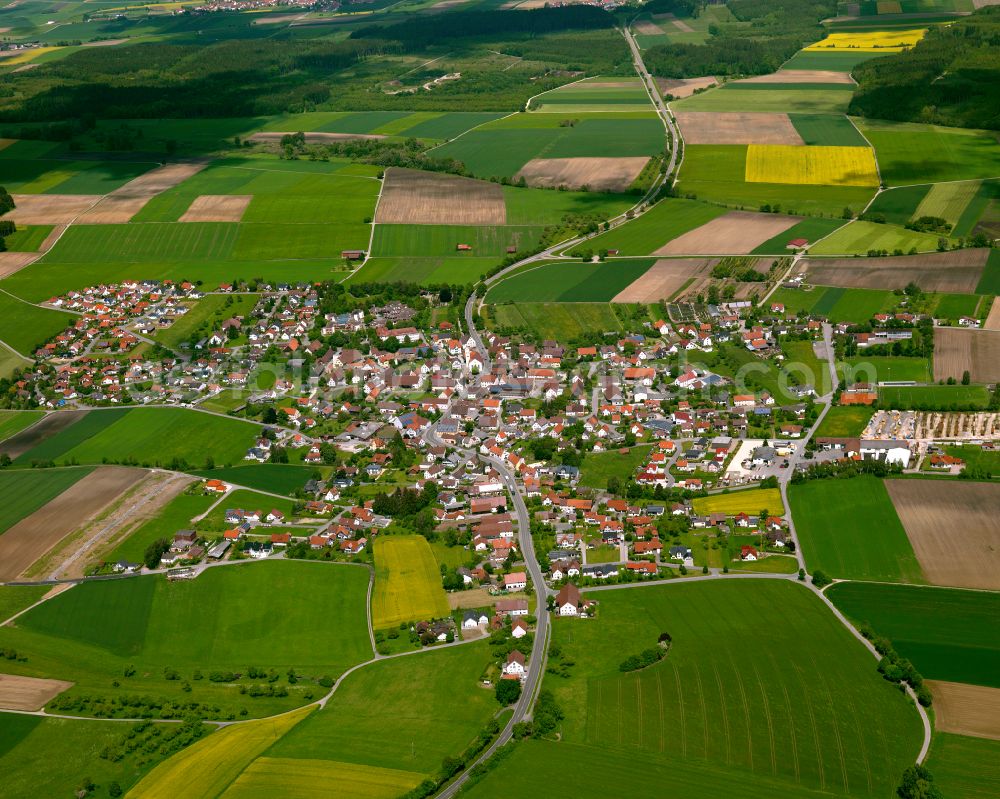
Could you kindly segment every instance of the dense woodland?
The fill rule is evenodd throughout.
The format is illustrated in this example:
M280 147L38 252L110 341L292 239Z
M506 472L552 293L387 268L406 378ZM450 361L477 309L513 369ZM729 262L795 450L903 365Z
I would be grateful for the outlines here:
M848 111L853 114L904 121L917 121L952 126L1000 129L1000 6L983 9L948 26L932 26L924 39L909 51L867 62L855 68L854 75L860 84Z
M836 14L836 0L730 0L728 6L733 15L743 25L737 26L710 26L711 37L704 45L670 44L650 48L645 55L646 65L654 75L670 78L682 78L706 75L747 75L772 73L804 45L822 37L819 21ZM702 9L694 6L694 0L653 0L657 10L672 11L677 14L698 15Z

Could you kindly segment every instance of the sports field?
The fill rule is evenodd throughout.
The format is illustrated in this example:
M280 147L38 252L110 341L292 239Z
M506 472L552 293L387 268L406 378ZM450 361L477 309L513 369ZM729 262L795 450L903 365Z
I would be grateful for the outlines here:
M717 494L706 497L695 498L692 502L696 512L700 514L719 513L725 513L729 515L735 515L742 512L751 515L756 515L761 510L766 508L771 515L781 515L785 511L779 490L775 488L761 488Z
M601 263L557 262L535 265L495 284L486 295L486 301L492 303L511 301L518 302L609 302L622 290L647 271L654 262L650 259L628 260L608 261Z
M911 660L925 678L1000 687L1000 634L994 621L1000 611L1000 597L995 593L932 587L846 582L837 584L828 589L828 595L837 607L856 623L869 623L876 632L889 638L900 655Z
M810 571L822 570L831 577L862 580L924 582L924 575L882 480L869 476L855 478L814 480L789 486L789 499L797 534Z
M423 536L395 535L378 538L373 547L376 573L374 594L372 600L372 624L375 629L384 629L395 626L402 622L414 622L439 618L449 615L449 607L435 559L429 545Z
M569 679L547 679L544 687L554 693L567 718L559 726L560 744L584 745L641 759L645 766L664 762L709 763L721 769L739 769L750 796L774 795L775 782L787 784L786 792L819 789L835 792L856 790L886 796L898 780L898 772L920 747L919 719L904 697L878 675L873 658L805 587L785 581L736 580L714 584L674 582L668 585L599 593L599 620L588 624L556 619L552 639L575 664ZM673 637L668 656L652 667L624 674L617 667L624 657L653 645L664 630Z

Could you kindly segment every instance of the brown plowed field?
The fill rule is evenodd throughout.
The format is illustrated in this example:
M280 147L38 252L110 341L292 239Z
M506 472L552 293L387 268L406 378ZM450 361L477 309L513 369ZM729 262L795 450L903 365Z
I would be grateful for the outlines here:
M10 219L20 224L29 225L54 224L52 225L66 224L71 222L102 199L101 195L20 194L12 194L16 208L4 216L5 219Z
M664 259L656 262L643 274L613 298L612 302L621 303L651 303L669 299L695 276L708 270L715 262L710 259Z
M959 683L928 680L926 682L932 693L935 716L935 728L940 731L970 736L1000 740L1000 689Z
M710 76L684 79L672 79L656 78L656 84L659 90L663 94L669 94L678 99L682 99L693 95L696 90L710 87L716 85L719 81L714 77Z
M756 76L738 81L736 83L770 83L793 84L799 83L814 84L855 84L849 73L826 70L779 70L771 74Z
M636 34L643 35L660 36L664 35L664 31L652 22L644 20L634 23L633 29Z
M49 701L59 694L73 686L75 683L58 680L34 678L8 674L0 674L0 708L7 710L32 711L40 710Z
M386 169L383 186L376 213L376 223L487 225L506 225L506 210L503 189L499 184L445 174L398 168Z
M515 180L523 177L529 186L548 188L556 188L563 186L573 189L585 187L592 191L605 191L622 192L627 191L649 160L647 156L614 158L591 157L536 159L530 161L514 176Z
M0 454L7 454L11 459L15 459L44 441L65 429L86 415L89 411L81 410L79 411L62 411L50 413L33 425L0 443Z
M787 114L779 113L694 112L677 111L675 115L686 144L764 144L805 145L803 140L792 124Z
M975 383L986 383L1000 381L1000 331L996 330L956 328L942 328L935 329L934 344L934 380L940 380L952 377L959 381L967 369L970 373L971 381Z
M732 211L678 237L655 251L653 255L737 255L749 253L761 244L789 229L798 222L801 218L744 211Z
M807 281L815 284L850 288L901 289L912 281L925 291L952 293L974 293L989 255L989 249L966 249L953 252L879 258L842 258L806 260Z
M884 483L924 573L930 582L937 585L990 590L1000 590L1000 484L929 480L889 479Z
M177 185L206 167L207 159L183 163L169 164L155 168L135 178L107 195L91 208L75 219L78 224L126 224L153 197Z
M320 143L355 140L373 140L387 138L382 134L361 134L317 132L305 132L305 139L307 143ZM264 142L280 142L281 138L291 134L287 132L258 132L248 137L249 141Z
M88 519L101 511L126 490L147 474L145 470L125 467L105 466L96 469L38 510L9 529L0 538L0 582L16 578L50 550L61 540L78 528Z
M179 222L240 222L247 207L253 199L253 195L202 195L195 198L187 210L180 218Z
M18 271L38 259L41 255L40 253L20 252L0 252L0 279L4 278Z
M992 330L1000 330L1000 302L995 298L989 312L989 313L984 322L983 329Z

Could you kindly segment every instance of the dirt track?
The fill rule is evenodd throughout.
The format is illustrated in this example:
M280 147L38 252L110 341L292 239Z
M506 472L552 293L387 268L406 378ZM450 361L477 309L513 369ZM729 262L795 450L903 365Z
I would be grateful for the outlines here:
M376 213L376 223L487 225L506 225L506 208L502 185L441 173L424 172L410 169L391 168L386 170L383 186Z
M801 218L780 215L741 211L732 211L676 238L655 251L653 255L737 255L749 253L761 244L789 229L798 222Z
M669 299L691 279L696 275L706 272L715 261L709 259L664 259L656 262L643 274L613 298L612 302L621 303L651 303Z
M202 195L195 198L187 210L180 218L179 222L240 222L253 197L252 195Z
M990 251L983 249L966 249L953 252L879 258L842 258L806 260L803 264L808 274L807 281L815 284L851 288L901 289L913 281L926 292L959 293L974 293Z
M43 679L7 674L0 674L0 708L7 710L34 711L40 710L49 701L57 695L73 686L72 682L50 679Z
M574 158L532 159L514 176L515 180L523 177L529 186L548 188L564 186L568 188L587 188L592 191L605 191L624 192L629 188L650 159L644 157L598 158L582 157Z
M7 454L11 459L15 459L47 439L57 434L86 415L89 411L61 411L48 414L35 424L18 433L0 444L0 454Z
M792 124L787 114L781 113L694 112L677 111L675 115L686 144L768 144L805 145L803 140Z
M0 582L15 579L87 520L101 511L146 474L146 470L124 467L106 466L99 467L41 508L6 531L0 538Z
M990 590L1000 590L1000 513L1000 485L986 483L898 479L885 481L886 487L924 573L930 582L937 585Z
M940 731L970 736L1000 740L1000 689L966 684L928 680L926 682L932 692L935 715L935 728Z
M933 363L935 380L941 380L950 377L960 380L966 370L970 372L971 382L976 383L988 383L1000 381L1000 331L994 330L940 327L935 330Z

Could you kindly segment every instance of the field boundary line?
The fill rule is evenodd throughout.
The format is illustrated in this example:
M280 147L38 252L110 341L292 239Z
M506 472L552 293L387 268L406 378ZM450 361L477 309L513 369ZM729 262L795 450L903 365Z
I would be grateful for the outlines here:
M807 687L804 683L800 667L796 663L794 670L804 697L805 705L808 713L813 736L813 741L816 752L816 761L819 774L820 788L826 790L826 780L823 756L823 749L820 742L819 733L812 702Z
M755 674L762 697L763 705L768 726L770 755L772 770L772 776L777 776L774 725L770 708L770 704L766 692L764 683L761 677L756 661L753 665Z
M709 734L708 727L709 723L706 696L700 670L700 666L695 662L695 673L702 713L704 756L707 760L709 757Z
M686 723L684 703L684 694L682 690L679 672L675 663L671 662L671 666L673 670L677 692L679 713L679 717L681 725L681 745L682 757L687 758L687 746Z
M755 773L754 765L753 750L752 729L749 704L747 698L741 675L730 651L728 656L739 688L743 707L745 720L747 727L747 739L749 762L751 773Z
M801 782L796 731L795 728L795 721L791 702L789 697L786 683L782 681L781 685L786 707L791 735L791 744L793 764L795 772L796 784ZM775 666L773 655L769 654L772 666Z
M839 725L839 721L836 711L836 706L833 693L830 689L829 684L821 672L820 672L813 656L810 654L810 661L813 667L812 671L818 678L829 700L833 717L833 722L830 726L832 727L836 740L837 746L837 753L840 764L841 774L843 781L843 788L845 792L850 793L850 786L843 744Z

